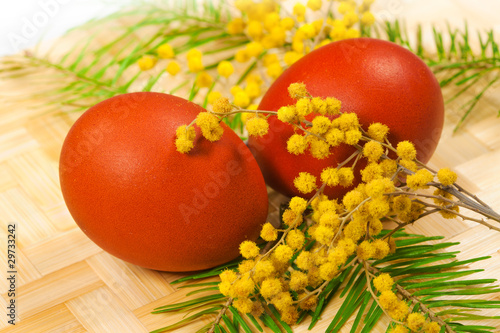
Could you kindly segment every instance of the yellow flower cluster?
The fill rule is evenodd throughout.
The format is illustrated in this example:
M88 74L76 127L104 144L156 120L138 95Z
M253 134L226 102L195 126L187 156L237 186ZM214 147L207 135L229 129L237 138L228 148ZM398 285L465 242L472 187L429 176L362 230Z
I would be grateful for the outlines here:
M397 295L393 291L389 290L385 290L380 293L379 299L379 303L382 308L394 319L398 321L403 321L408 315L409 311L409 307L405 301L399 299Z
M181 57L185 45L179 45L175 40L163 43L154 49L149 50L137 60L137 65L141 71L149 71L159 64L172 76L182 72L193 80L191 94L195 96L200 88L207 88L209 93L227 90L231 85L235 105L244 108L251 108L252 103L257 103L265 89L262 84L269 86L287 68L309 52L333 41L358 37L366 34L375 21L374 15L369 11L373 0L340 0L325 6L326 0L309 0L303 3L295 3L292 7L273 0L236 0L233 5L240 13L235 13L225 26L225 32L230 36L236 36L244 41L241 46L235 44L229 47L229 54L225 52L219 56L212 56L215 64L205 65L203 59L203 53L197 48L190 49ZM216 99L208 99L209 104Z
M300 172L298 177L294 179L294 184L297 189L302 193L306 194L311 192L317 188L316 181L316 177L309 173L305 172Z
M441 326L436 322L432 322L426 321L425 317L422 313L414 312L409 314L408 314L404 323L405 324L399 324L394 326L389 332L392 333L408 333L412 332L435 333L439 333L441 330Z
M374 287L380 292L391 290L394 284L394 282L392 278L389 274L385 273L383 273L374 278L373 281Z
M242 313L252 313L259 302L259 296L263 297L266 302L274 305L279 312L282 320L290 324L295 324L299 310L313 309L316 305L318 295L328 282L340 274L345 267L356 257L363 260L382 259L395 249L393 241L373 237L379 234L382 229L381 221L371 216L369 211L361 208L365 194L358 189L361 196L357 201L359 206L354 208L355 214L346 209L350 204L337 202L320 193L308 201L300 196L292 197L282 216L284 229L278 230L269 222L262 227L261 236L265 241L278 241L267 253L260 253L256 243L248 241L243 242L240 247L240 253L246 259L239 266L236 278L225 272L221 274L220 290L224 295L235 298L234 306ZM348 168L328 168L323 171L321 178L338 185L347 177L352 182L352 170ZM295 183L304 193L317 189L317 180L315 176L304 172L297 177ZM378 288L391 290L392 278L382 275L377 281ZM373 189L373 193L380 193L377 198L381 197L384 191L392 191L395 186L382 180L379 185L383 189ZM305 217L313 223L304 225ZM365 235L370 235L366 240L360 241ZM377 183L371 187L377 188Z
M219 118L216 116L208 112L200 112L196 118L196 124L201 130L203 136L208 140L212 142L217 141L222 137L223 132L223 128L221 127Z
M443 208L439 213L446 219L452 219L458 216L455 214L459 212L459 206L452 203L453 195L445 191L438 188L434 191L433 195L435 196L433 200L435 204Z
M307 310L312 309L316 306L321 284L334 278L341 270L348 260L356 251L356 243L350 239L339 239L326 247L321 241L306 251L305 247L308 243L308 238L302 227L303 215L310 203L299 197L295 197L290 200L289 207L282 217L288 221L288 228L282 231L282 235L277 244L268 252L264 254L258 254L258 248L255 243L246 241L241 244L240 251L243 257L248 259L239 264L238 273L225 271L220 275L221 281L219 288L224 295L237 299L233 304L241 313L254 313L258 303L258 295L262 296L268 303L273 304L280 313L281 319L289 324L294 324L297 320L300 309ZM315 200L313 204L315 213L322 214L321 222L315 232L317 239L325 238L329 229L339 231L340 221L337 211L341 206L323 196L322 199ZM261 233L262 237L267 240L276 240L278 231L269 222L263 226ZM313 293L310 288L317 288ZM290 272L285 276L284 271ZM333 240L333 235L328 239Z
M178 151L182 153L186 153L190 151L193 147L194 145L194 141L196 134L196 133L193 127L189 127L185 125L183 125L178 128L176 132L176 139L175 144Z
M222 136L224 131L220 123L220 119L215 115L209 112L200 112L192 123L188 125L183 125L177 128L176 133L175 145L178 152L183 153L188 153L194 146L194 141L196 137L196 133L192 125L194 123L199 127L204 138L212 142L218 141Z
M384 124L373 123L365 130L355 113L341 113L341 104L336 98L313 98L301 82L289 86L289 95L296 99L296 104L280 108L277 112L250 110L231 105L227 99L219 98L213 104L214 112L201 112L193 122L200 128L203 136L210 141L216 141L222 134L218 116L224 117L235 112L245 113L247 133L258 136L265 135L268 130L267 116L276 115L278 119L292 125L296 130L287 141L287 150L294 155L309 152L318 159L328 155L339 144L352 146L353 154L338 165L325 167L318 176L308 172L299 172L293 183L300 193L313 194L309 201L300 196L293 196L281 216L281 226L277 228L268 222L262 226L260 237L267 242L272 242L264 253L254 241L241 242L240 252L244 260L238 265L238 271L221 273L220 293L233 298L235 308L242 313L258 314L262 310L261 299L278 310L283 321L294 325L300 311L314 309L319 295L325 286L355 260L366 264L386 257L396 249L393 237L381 237L384 220L396 220L401 225L412 223L425 213L428 206L441 208L441 213L452 215L459 210L446 189L453 186L457 178L455 173L448 169L442 169L436 173L418 165L417 152L413 144L403 140L394 148L387 138L389 130ZM375 288L380 294L378 300L381 307L396 321L405 321L405 325L395 326L395 331L405 329L432 332L439 328L434 323L426 323L420 313L410 313L407 303L399 298L393 290L394 280L387 274L381 274L372 280ZM190 150L196 133L189 125L178 127L176 143L179 151ZM324 188L338 186L350 188L339 201L324 195ZM438 188L432 196L419 197L416 191L431 186ZM355 165L364 165L359 171L360 177L355 176ZM434 199L434 206L426 202L422 198Z
M137 63L139 67L142 71L146 71L152 69L155 65L157 61L157 59L153 56L149 55L145 55L138 59Z
M399 299L392 290L394 283L394 281L390 275L386 273L382 273L373 279L373 284L375 288L379 293L379 302L382 308L387 311L392 318L399 321L404 321L404 325L397 325L389 332L418 332L422 331L426 333L439 333L441 328L439 324L435 322L426 322L425 317L419 312L408 313L409 309L405 302Z
M287 142L287 149L291 154L298 155L308 152L314 157L318 159L323 159L329 156L332 148L344 143L351 145L356 145L362 137L362 133L359 127L358 116L354 113L343 113L340 111L341 107L341 102L337 99L333 97L322 98L316 97L311 97L310 95L302 84L297 83L290 85L289 95L297 100L295 104L281 107L277 112L277 117L280 121L291 124L304 131L305 134L295 134L290 137ZM313 117L311 121L307 121L307 117ZM329 119L338 116L332 120ZM374 156L373 152L370 153Z
M269 129L269 125L266 119L265 119L258 116L250 118L246 121L245 126L249 135L251 136L255 136L259 137L263 136L267 134Z
M260 235L262 239L268 242L276 240L278 236L278 232L277 230L271 223L267 222L268 223L265 223L261 231Z
M154 54L145 55L138 59L137 63L139 67L142 71L146 71L151 69L155 66L159 59L175 59L175 52L173 48L170 44L166 43L161 45L156 49ZM170 75L174 76L181 71L180 63L176 60L170 60L166 66L165 69Z
M233 107L227 98L223 97L219 97L214 100L212 104L213 112L216 113L226 114L232 111Z
M450 168L442 168L437 172L437 176L439 181L442 185L448 186L452 185L456 182L457 178L457 174L449 169Z
M277 2L270 0L236 0L235 7L241 12L241 16L237 15L226 24L226 31L231 35L243 35L248 39L247 43L234 53L235 64L245 64L250 61L256 61L263 70L269 82L274 81L286 68L317 47L342 39L359 37L363 28L373 25L374 21L374 15L369 11L372 1L364 0L359 6L354 0L344 1L339 1L335 12L336 19L332 19L331 13L326 10L328 6L324 6L322 0L309 0L306 5L297 2L293 7L291 15L286 9ZM230 67L226 72L220 64L218 70L219 76L228 77L234 71ZM254 84L246 82L246 87L241 87L244 92ZM253 98L260 96L260 88L257 95Z

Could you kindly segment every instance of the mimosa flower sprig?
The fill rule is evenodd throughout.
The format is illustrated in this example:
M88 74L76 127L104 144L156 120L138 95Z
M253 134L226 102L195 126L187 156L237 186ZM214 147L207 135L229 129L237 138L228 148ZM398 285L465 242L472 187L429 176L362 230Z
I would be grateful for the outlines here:
M40 76L40 89L56 106L64 105L66 110L83 110L106 98L133 91L155 91L176 94L204 105L209 104L226 91L231 90L235 104L245 108L252 108L266 89L287 67L312 50L328 42L365 35L375 20L370 11L372 0L354 1L333 1L311 0L304 4L294 3L290 11L287 4L270 0L254 1L250 0L224 1L200 1L153 3L142 3L138 6L89 23L72 32L76 34L86 31L91 35L85 43L81 43L81 37L75 38L79 41L58 59L49 52L42 52L38 49L0 60L0 76L15 79L29 75L33 78ZM116 37L102 46L93 41L110 35L108 31L116 31ZM55 77L49 91L46 81L51 76ZM241 124L238 118L231 125L235 128ZM32 80L31 84L37 84L39 80ZM123 27L121 22L131 22Z
M436 172L416 159L417 152L413 144L407 141L399 142L395 148L386 138L390 128L380 123L372 123L366 131L361 125L355 113L340 112L341 102L333 97L324 98L313 97L308 93L304 84L296 83L289 86L290 96L297 100L296 104L282 107L277 111L255 110L244 109L231 104L227 98L219 98L214 104L212 110L201 113L189 124L178 129L176 143L178 151L187 154L194 145L194 125L199 126L204 137L211 141L217 141L222 136L223 130L219 123L223 118L234 114L243 113L246 127L249 135L262 136L268 133L269 125L266 118L273 115L282 121L295 127L298 131L288 139L287 146L289 153L297 155L303 154L307 151L314 157L321 159L330 155L335 147L341 144L347 144L354 148L351 156L334 169L330 168L323 170L320 186L314 176L305 172L298 175L294 182L298 190L305 194L318 190L314 197L321 196L325 186L352 186L354 179L354 169L361 158L365 158L369 164L360 171L362 184L368 185L373 181L377 181L368 187L369 191L373 187L380 191L381 179L386 183L401 180L402 175L406 177L405 182L394 188L394 192L381 193L403 206L408 205L407 198L415 204L420 204L432 209L425 212L426 216L437 211L446 218L454 218L458 216L484 225L499 232L500 227L484 220L465 216L459 213L459 206L481 214L488 219L500 222L500 216L481 200L456 183L457 175L446 167ZM420 193L415 190L425 189L435 187L433 194ZM314 113L316 114L310 122L304 118ZM397 198L403 194L409 197L404 199ZM351 166L345 167L349 162L353 162ZM353 194L349 191L348 198ZM335 117L332 121L329 117Z
M169 43L165 43L137 60L140 70L149 71L161 63L170 76L175 76L181 73L193 77L194 81L189 98L194 98L201 89L207 93L203 106L213 103L221 95L221 90L230 90L234 100L234 104L242 108L255 108L254 103L266 89L285 69L303 56L316 48L337 40L360 37L375 21L373 14L370 12L371 0L355 1L325 2L321 0L310 0L307 4L295 3L291 12L278 2L267 0L258 1L246 0L234 1L235 11L224 28L228 35L243 37L247 42L232 51L232 55L220 60L217 66L206 66L205 62L208 57L198 48L192 49L184 56L177 55L176 48Z
M393 292L394 282L390 275L372 267L372 263L384 260L396 252L396 244L393 238L401 229L427 215L438 213L447 219L461 218L479 223L500 232L500 216L487 205L456 183L457 175L447 167L435 172L416 159L417 151L410 141L401 141L394 147L387 137L390 129L382 123L371 123L365 131L355 113L341 111L341 102L334 97L320 98L311 96L303 83L293 83L288 88L290 96L296 100L296 104L282 107L277 111L248 110L231 104L227 98L220 98L214 102L212 110L200 113L192 123L179 127L175 144L180 153L188 153L194 146L195 126L199 127L204 138L216 142L224 133L219 121L235 113L244 113L248 135L265 136L269 130L268 117L275 116L281 121L293 126L297 130L287 141L287 152L297 155L309 154L319 159L326 158L340 145L352 146L353 153L344 161L335 166L325 168L318 179L308 172L300 172L294 180L295 187L303 194L313 194L309 201L299 196L292 197L281 217L283 225L276 227L268 222L262 227L261 238L269 244L262 249L253 241L245 241L239 246L243 259L236 270L225 270L220 275L219 291L230 299L229 304L242 314L262 315L265 308L271 306L276 309L281 321L289 325L295 324L304 312L311 311L317 307L319 298L333 281L356 264L364 274L364 283L379 308L393 320L396 332L413 331L437 332L443 327L451 333L451 327L434 312L423 304L412 310L406 301L417 301L397 288ZM340 201L328 198L323 192L325 188L334 186L352 188ZM485 219L471 217L461 212L461 208L481 214ZM355 171L363 158L367 164L359 171L361 180L357 183ZM384 222L392 222L396 227L383 233ZM424 191L432 187L436 190L430 193ZM215 321L212 330L218 325Z

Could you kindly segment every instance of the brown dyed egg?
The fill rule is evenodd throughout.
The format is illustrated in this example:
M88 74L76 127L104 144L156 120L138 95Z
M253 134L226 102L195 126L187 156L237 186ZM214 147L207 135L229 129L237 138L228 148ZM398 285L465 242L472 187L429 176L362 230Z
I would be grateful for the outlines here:
M212 143L203 138L196 127L195 148L187 154L178 153L174 144L176 127L190 123L203 108L184 99L162 93L142 92L116 96L93 106L78 119L70 130L64 142L60 158L60 183L65 202L73 218L86 235L105 251L128 262L151 269L167 271L194 271L213 267L238 257L238 245L245 240L255 240L267 218L268 202L266 186L258 165L249 150L236 134L223 124L224 134L219 141Z

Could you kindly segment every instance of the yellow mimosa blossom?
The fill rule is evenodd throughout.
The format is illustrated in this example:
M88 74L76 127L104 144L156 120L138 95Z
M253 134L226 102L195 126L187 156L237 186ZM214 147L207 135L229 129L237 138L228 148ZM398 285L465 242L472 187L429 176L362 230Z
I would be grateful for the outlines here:
M388 243L384 240L380 239L376 239L376 240L372 242L375 252L373 256L373 258L378 259L382 259L386 257L390 252L390 247ZM369 233L372 235L375 235L379 233L381 231L383 227L383 226L379 219L380 230L377 233L375 229L374 231ZM375 220L373 223L370 223L370 228L376 224Z
M175 53L171 45L167 43L165 43L158 47L157 50L158 56L163 59L169 59L174 57L175 55Z
M202 71L204 68L204 66L202 62L202 58L200 57L193 56L193 57L188 58L188 67L190 72L196 73Z
M322 0L308 0L307 5L307 7L314 11L317 11L321 9L322 5Z
M149 55L144 55L138 60L137 61L138 67L139 65L140 70L145 71L152 69L155 65L157 61L156 57Z
M337 275L338 271L338 267L334 264L330 262L326 262L320 266L320 276L323 280L327 281L331 280Z
M241 297L236 299L235 299L232 304L239 312L244 314L252 312L254 302L249 298L247 297Z
M238 272L241 274L243 274L250 271L254 268L255 264L255 261L250 259L246 259L248 260L242 260L241 262L238 266Z
M300 269L305 270L309 270L312 266L314 263L312 255L309 251L303 251L299 254L295 260L295 262Z
M234 94L234 98L233 103L237 106L243 108L247 107L250 103L251 102L249 97L247 93L243 90L240 90Z
M263 23L265 29L270 32L272 29L280 24L280 19L281 19L280 15L276 12L272 12L265 15Z
M217 69L218 74L222 76L227 78L228 77L234 72L234 68L231 62L227 61L222 61L218 64Z
M244 32L245 26L245 22L240 18L234 18L227 24L226 28L229 34L234 35L240 34Z
M245 274L235 281L233 287L235 297L239 298L242 297L247 297L253 292L255 288L255 284L253 280L249 277L249 273L245 273Z
M301 249L304 244L305 240L305 236L303 232L297 229L296 229L289 231L289 232L286 237L286 244L292 248L293 250L297 250Z
M316 189L317 187L316 181L317 181L316 177L313 175L309 173L305 172L300 172L298 178L297 176L294 180L294 184L297 189L302 193L309 193Z
M372 243L366 240L365 240L358 245L357 250L357 254L360 259L365 260L372 258L375 253L375 250Z
M293 14L299 17L304 17L304 16L306 12L306 7L302 4L298 2L294 5L293 10Z
M204 71L198 74L195 82L197 86L201 88L206 87L210 87L213 81L213 79L211 75Z
M248 241L243 241L240 245L239 249L241 254L244 258L249 259L256 257L259 253L260 249L259 248L256 244L255 242L246 240Z
M408 160L414 160L416 157L417 153L413 144L413 143L410 142L406 140L402 141L397 144L397 154L400 158Z
M363 154L368 160L372 162L376 162L380 159L384 152L384 150L382 146L379 142L375 141L369 141L364 145L363 150Z
M251 57L255 57L259 56L262 52L263 51L263 47L261 43L257 42L254 41L247 44L246 45L246 50L249 56Z
M305 97L309 96L309 94L305 85L303 82L297 82L289 85L287 89L290 97L294 99L300 100L301 99Z
M369 11L367 11L363 13L361 19L361 23L367 26L370 26L374 24L375 22L375 18L373 14Z
M399 325L395 325L389 332L390 333L408 333L410 332L405 326L401 325L397 324Z
M273 254L274 259L278 261L279 262L287 262L291 259L293 255L293 251L291 247L287 245L281 245L277 246L274 251Z
M245 126L250 136L254 136L261 137L267 134L269 129L269 124L266 119L259 117L255 117L251 119L250 119L246 122Z
M282 285L279 279L275 278L270 278L266 279L261 283L260 292L263 297L269 299L275 296L281 292L282 292Z
M292 297L289 292L281 292L274 296L271 301L278 310L282 310L286 309L293 304L293 300Z
M436 322L429 322L431 323L427 323L424 328L425 333L439 333L441 330L441 326Z
M228 98L224 97L220 97L216 99L214 100L216 101L211 102L212 106L214 112L219 113L228 113L232 111L233 107L229 101ZM210 102L210 97L209 99L209 104Z
M200 127L203 136L208 140L213 142L218 140L222 137L223 133L223 129L220 125L219 119L214 115L207 112L200 112L197 116L196 120L196 124Z
M266 222L263 226L260 234L261 238L268 242L276 240L278 236L278 231L270 222Z
M433 177L432 173L425 169L419 169L415 174L407 176L407 183L408 187L413 190L420 189L424 189L428 187L428 183L433 181L434 175Z
M375 278L373 280L374 287L380 292L386 291L387 290L391 290L394 284L394 281L390 275L386 273L381 273L383 274L380 274Z
M351 211L361 204L361 203L365 198L362 192L361 192L357 190L352 190L345 194L343 198L343 203L347 210Z
M297 134L293 134L287 141L287 151L295 155L299 155L304 153L308 146L308 142L305 137L304 135Z
M246 49L239 49L235 54L235 60L240 63L243 63L249 61L251 57L248 53Z
M339 185L343 186L344 187L348 187L352 185L354 180L354 174L352 168L347 167L343 167L338 170L339 180Z
M236 272L232 270L226 269L219 274L219 278L220 278L222 282L229 282L231 283L237 280L238 276Z
M264 31L262 23L256 20L253 20L249 22L248 23L246 32L250 38L256 40L260 39L263 35Z
M312 126L309 130L313 133L315 134L322 135L324 134L330 129L331 123L330 119L324 116L316 116L312 121Z
M285 17L281 19L280 24L286 31L291 30L295 25L295 21L290 17Z
M310 136L310 152L313 157L317 159L322 159L327 158L330 154L331 153L329 144L325 141L312 136Z
M457 178L457 174L449 169L450 168L443 168L438 171L437 176L438 179L440 183L446 186L451 185L456 182Z
M276 62L271 64L267 67L267 69L266 73L272 78L275 79L281 75L283 71L283 69L280 63Z
M373 139L381 142L385 142L384 141L389 131L389 127L385 125L377 122L378 123L372 123L368 128L368 135Z
M289 285L290 283L290 289L298 292L306 288L308 284L308 279L307 275L303 272L295 270L291 273Z
M176 61L171 61L167 64L166 69L166 70L170 75L174 76L178 74L180 72L181 68L178 62Z
M314 237L320 244L327 245L332 241L335 235L335 230L329 226L325 225L319 225L316 229L315 228Z
M409 314L406 321L407 323L408 328L413 331L419 331L424 327L425 323L425 318L421 313L415 312Z

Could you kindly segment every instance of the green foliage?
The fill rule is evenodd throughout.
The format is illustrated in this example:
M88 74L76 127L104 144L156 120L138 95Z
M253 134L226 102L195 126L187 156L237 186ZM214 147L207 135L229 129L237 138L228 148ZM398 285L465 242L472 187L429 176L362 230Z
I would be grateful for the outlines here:
M407 233L403 230L399 230L392 236L396 239L397 251L383 259L371 262L368 269L371 274L388 273L395 279L395 290L410 306L423 312L427 317L431 317L446 328L456 332L491 332L496 328L483 325L464 325L462 321L483 321L489 319L500 319L500 316L489 316L476 312L480 309L500 308L500 301L472 297L500 292L500 288L494 284L497 279L477 279L468 277L484 270L480 269L467 269L467 265L491 258L483 257L457 261L456 256L460 251L447 251L447 249L460 243L439 242L443 237L429 237ZM299 316L299 322L310 316L309 329L313 329L317 323L324 315L329 303L336 297L342 299L342 304L330 322L326 332L339 332L353 315L354 320L351 332L370 332L385 313L368 289L366 267L354 256L348 260L350 264L338 277L332 279L319 296L315 311L302 311ZM153 331L154 332L168 332L203 316L211 316L212 321L198 331L207 333L213 325L215 332L242 332L263 331L262 326L268 327L273 333L292 332L292 328L282 321L278 312L272 305L265 305L263 314L259 316L260 321L251 315L241 315L231 305L232 300L215 290L212 294L175 304L168 305L155 309L154 313L197 311L196 313L172 325ZM211 276L225 269L235 269L238 260L228 265L224 265L203 273L195 274L174 282L192 281L182 287L208 292L217 282L203 282L206 276ZM387 234L390 230L386 230L380 236Z

